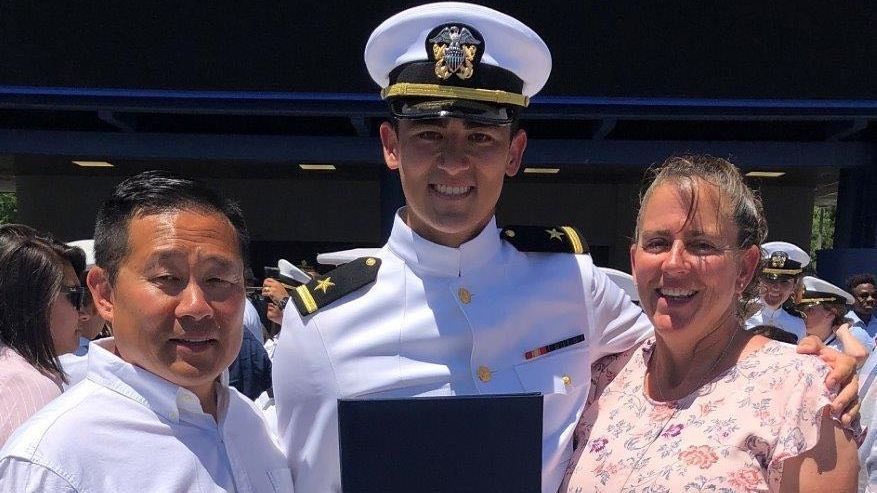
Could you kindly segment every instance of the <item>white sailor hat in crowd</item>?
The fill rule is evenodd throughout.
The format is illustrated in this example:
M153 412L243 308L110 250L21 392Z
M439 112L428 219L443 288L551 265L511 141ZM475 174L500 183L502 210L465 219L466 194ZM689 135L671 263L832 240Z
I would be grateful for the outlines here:
M789 278L799 275L810 262L810 256L803 250L797 246L788 242L776 241L764 243L761 247L763 256L765 261L762 271L763 275L771 279Z
M86 262L86 271L95 265L95 260L94 239L84 239L80 240L72 241L67 243L68 246L77 247L81 249L85 252Z
M311 281L311 277L306 273L285 259L279 259L277 266L279 271L280 281L288 283L291 281L301 284L305 284Z
M610 268L603 267L599 267L614 283L624 290L626 294L630 297L632 301L636 302L640 301L637 289L633 279L633 276L625 272Z
M440 2L418 6L399 13L386 20L373 31L365 47L364 57L369 74L382 89L381 96L389 102L391 111L398 119L457 117L484 123L505 124L513 121L518 112L529 104L529 99L541 90L549 76L551 68L551 52L538 34L517 19L483 6L458 2Z
M802 281L804 290L797 303L800 308L822 303L840 303L850 305L854 303L854 299L851 294L836 286L822 279L810 276L805 276Z
M376 257L381 248L357 248L354 249L322 253L317 255L316 259L319 264L336 266L348 263L358 258L365 257Z

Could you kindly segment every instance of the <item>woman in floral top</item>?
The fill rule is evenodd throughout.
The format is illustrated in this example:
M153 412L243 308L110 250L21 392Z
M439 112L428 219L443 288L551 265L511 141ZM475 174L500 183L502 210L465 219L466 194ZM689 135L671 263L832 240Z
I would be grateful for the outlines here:
M853 433L830 416L829 407L834 394L823 385L828 367L817 358L796 354L795 347L744 331L743 316L749 303L758 298L753 278L761 256L759 248L767 233L760 201L745 184L737 168L725 160L701 156L688 156L668 159L643 197L630 258L642 306L655 327L655 338L624 353L608 357L595 364L591 399L576 431L576 449L561 492L628 492L855 491L858 462Z

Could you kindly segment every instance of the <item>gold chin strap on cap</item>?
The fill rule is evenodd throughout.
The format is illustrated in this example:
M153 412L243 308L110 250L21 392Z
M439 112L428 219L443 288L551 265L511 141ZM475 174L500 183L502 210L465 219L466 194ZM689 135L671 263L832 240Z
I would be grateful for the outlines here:
M380 91L382 99L393 97L425 97L470 100L491 103L513 105L523 107L527 107L529 103L529 97L519 94L498 90L479 89L440 85L436 84L406 83L396 83Z
M781 269L769 268L765 268L761 271L766 274L773 274L796 275L802 273L802 269Z
M841 302L836 298L802 298L797 304L816 304L824 302Z

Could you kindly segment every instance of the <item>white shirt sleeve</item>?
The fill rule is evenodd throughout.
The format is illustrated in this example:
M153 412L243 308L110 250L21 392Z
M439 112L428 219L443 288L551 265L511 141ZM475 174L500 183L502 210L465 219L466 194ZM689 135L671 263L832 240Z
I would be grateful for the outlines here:
M850 334L854 336L865 348L869 352L873 352L875 348L875 342L865 330L857 326L850 326Z
M46 492L59 493L74 493L78 491L67 481L55 472L48 468L19 458L7 457L0 461L0 493L42 493Z
M591 283L592 305L590 325L590 335L591 347L590 355L592 363L605 355L619 353L625 351L645 340L653 334L653 327L645 314L638 305L634 304L624 291L619 287L601 270L589 264L591 272Z

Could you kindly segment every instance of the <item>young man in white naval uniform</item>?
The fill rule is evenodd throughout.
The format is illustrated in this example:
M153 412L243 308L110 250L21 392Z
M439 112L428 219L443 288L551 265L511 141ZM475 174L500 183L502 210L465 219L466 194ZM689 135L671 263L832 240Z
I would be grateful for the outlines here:
M540 392L544 394L542 492L556 492L571 454L573 432L589 390L591 364L602 356L627 349L652 334L646 315L594 265L575 229L563 227L497 229L494 213L504 179L517 173L528 138L517 126L517 115L546 82L552 65L549 50L537 34L515 19L485 7L459 3L438 3L412 8L388 19L373 32L365 48L365 63L389 104L393 119L379 129L387 166L399 171L407 206L398 211L388 243L373 257L358 259L296 289L284 314L283 327L274 360L274 387L280 436L299 492L340 492L340 475L336 399ZM853 365L847 361L841 373L850 376Z
M762 308L746 321L747 328L751 328L761 325L769 325L777 327L796 336L800 341L806 334L803 318L795 316L784 309L783 305L797 290L803 270L810 262L810 256L796 245L787 242L775 241L766 243L761 246L764 257L760 283Z
M446 3L421 6L396 15L377 28L365 48L367 70L380 85L395 118L380 127L386 164L400 173L407 205L397 213L391 236L372 263L377 275L373 283L305 317L296 309L286 309L281 337L275 355L275 394L280 432L294 473L297 491L314 492L340 491L336 399L340 397L383 397L544 392L543 492L556 492L571 451L572 433L586 397L591 363L606 354L622 351L647 336L651 325L636 305L592 263L590 256L564 253L523 253L502 238L516 240L526 232L512 230L501 236L493 215L505 177L516 174L527 142L526 132L516 129L516 115L545 83L550 71L550 52L538 35L517 20L487 8L474 5ZM542 228L536 233L557 244L572 245L576 235L572 229ZM570 345L540 356L524 354L563 341ZM312 293L320 297L335 288L330 282L313 286ZM449 59L452 50L463 54L461 62Z

